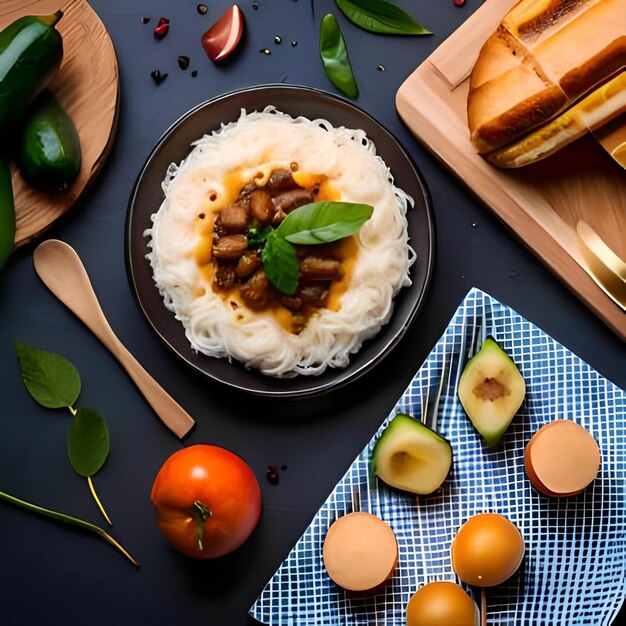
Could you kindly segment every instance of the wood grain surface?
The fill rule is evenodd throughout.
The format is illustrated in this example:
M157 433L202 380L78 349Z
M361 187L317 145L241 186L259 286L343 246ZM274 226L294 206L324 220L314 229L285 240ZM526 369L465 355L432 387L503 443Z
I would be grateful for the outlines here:
M481 158L469 140L466 109L469 75L483 43L517 0L489 0L408 77L398 91L395 102L400 116L415 135L510 227L522 241L604 321L622 340L626 341L626 314L623 308L607 294L585 259L575 227L580 219L591 226L620 260L626 263L626 174L590 134L560 151L558 155L527 167L513 170L498 170Z
M63 37L64 55L59 73L48 86L72 118L77 128L81 143L82 163L80 175L67 192L44 193L33 189L23 182L17 170L13 167L13 183L17 226L14 246L18 247L34 239L71 208L84 194L102 167L111 147L116 127L119 95L118 65L112 42L103 24L85 0L3 0L0 4L0 30L23 15L48 15L60 9L65 13L56 27Z

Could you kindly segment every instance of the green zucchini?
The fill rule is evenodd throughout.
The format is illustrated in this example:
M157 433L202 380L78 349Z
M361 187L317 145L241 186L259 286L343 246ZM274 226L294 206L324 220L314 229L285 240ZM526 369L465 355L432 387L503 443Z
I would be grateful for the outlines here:
M15 216L11 176L9 161L0 155L0 268L5 263L13 250L15 233Z
M51 93L44 91L38 96L29 109L24 120L23 125L16 138L16 150L15 159L23 179L32 186L43 191L66 190L79 175L81 164L81 150L79 137L73 121Z
M0 32L0 133L5 134L14 130L15 124L23 115L29 105L45 87L58 71L63 55L63 44L61 34L53 27L63 15L60 10L49 16L26 16L18 19Z

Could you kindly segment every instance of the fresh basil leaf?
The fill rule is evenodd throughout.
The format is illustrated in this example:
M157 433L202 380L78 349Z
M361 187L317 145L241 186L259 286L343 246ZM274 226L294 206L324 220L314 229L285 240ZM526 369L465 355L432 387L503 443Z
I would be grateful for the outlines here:
M261 258L264 266L264 270L270 282L281 292L288 295L292 295L296 290L298 282L299 268L295 248L287 241L272 231L266 241L261 254Z
M368 31L385 34L412 35L425 35L432 34L403 9L386 0L335 0L338 7L354 24Z
M276 233L291 243L312 245L332 242L356 233L360 228L371 216L373 212L373 207L365 204L342 202L316 202L302 206L288 214L277 229Z
M338 22L333 14L327 14L322 18L320 30L320 53L326 74L330 81L347 96L353 99L357 98L359 94L357 85L352 71L343 37Z
M248 242L248 247L257 248L261 246L266 240L270 233L274 230L270 225L266 227L249 227L246 234Z
M32 347L15 340L15 348L23 382L31 396L41 405L48 408L62 408L72 406L78 398L81 388L81 380L78 372L71 362L57 354Z
M73 418L68 436L68 456L74 470L83 477L93 476L103 465L110 451L110 444L108 428L106 422L96 409L79 407Z

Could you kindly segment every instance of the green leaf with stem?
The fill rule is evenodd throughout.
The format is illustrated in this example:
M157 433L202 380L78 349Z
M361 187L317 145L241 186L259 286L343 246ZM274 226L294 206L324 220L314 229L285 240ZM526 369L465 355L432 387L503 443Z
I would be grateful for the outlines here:
M74 404L80 394L81 386L80 375L72 363L58 354L35 348L15 340L15 348L23 382L31 396L40 404L47 408L65 408Z
M343 36L337 20L333 14L327 14L322 18L320 30L320 53L326 74L330 81L347 96L353 99L357 98L359 94L358 89L349 60Z
M358 26L368 31L381 34L410 35L427 35L432 34L403 9L386 0L335 0L338 7L350 20Z
M105 531L99 527L95 525L78 518L33 504L0 491L0 498L19 507L23 508L34 513L51 518L64 523L82 528L98 535L104 539L119 551L134 565L139 567L138 563L135 559L124 547Z
M374 209L371 205L343 202L315 202L303 206L293 211L284 219L276 230L277 234L292 243L296 244L313 245L333 242L356 233L371 216Z
M68 436L68 456L73 469L80 475L86 478L95 501L110 526L112 523L97 494L93 484L92 477L97 473L104 463L110 451L110 441L107 423L96 409L81 407L76 410L70 407L73 417Z

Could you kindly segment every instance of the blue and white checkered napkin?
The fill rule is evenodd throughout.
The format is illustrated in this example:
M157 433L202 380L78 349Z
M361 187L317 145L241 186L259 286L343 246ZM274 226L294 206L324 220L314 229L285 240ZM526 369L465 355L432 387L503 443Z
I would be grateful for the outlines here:
M626 592L626 393L610 383L580 359L509 308L475 288L465 298L445 332L389 416L345 474L251 608L250 615L266 625L405 625L405 606L417 587L436 580L456 580L450 557L450 544L462 523L476 513L499 512L518 526L526 543L526 556L520 571L506 583L487 592L489 626L575 626L580 625L607 626L617 614ZM417 497L391 489L368 474L373 446L391 418L400 410L419 418L437 393L443 379L436 429L451 442L454 452L453 469L442 490L431 496ZM322 543L332 521L353 510L354 493L360 498L360 509L378 515L393 527L399 546L399 565L385 592L367 599L351 599L329 579L322 562ZM487 451L464 412L456 394L458 380L467 359L486 335L492 335L514 360L528 384L525 402L498 446ZM565 417L586 427L598 442L602 455L601 472L591 487L577 497L557 500L544 497L532 489L524 472L523 451L532 434L545 423Z

